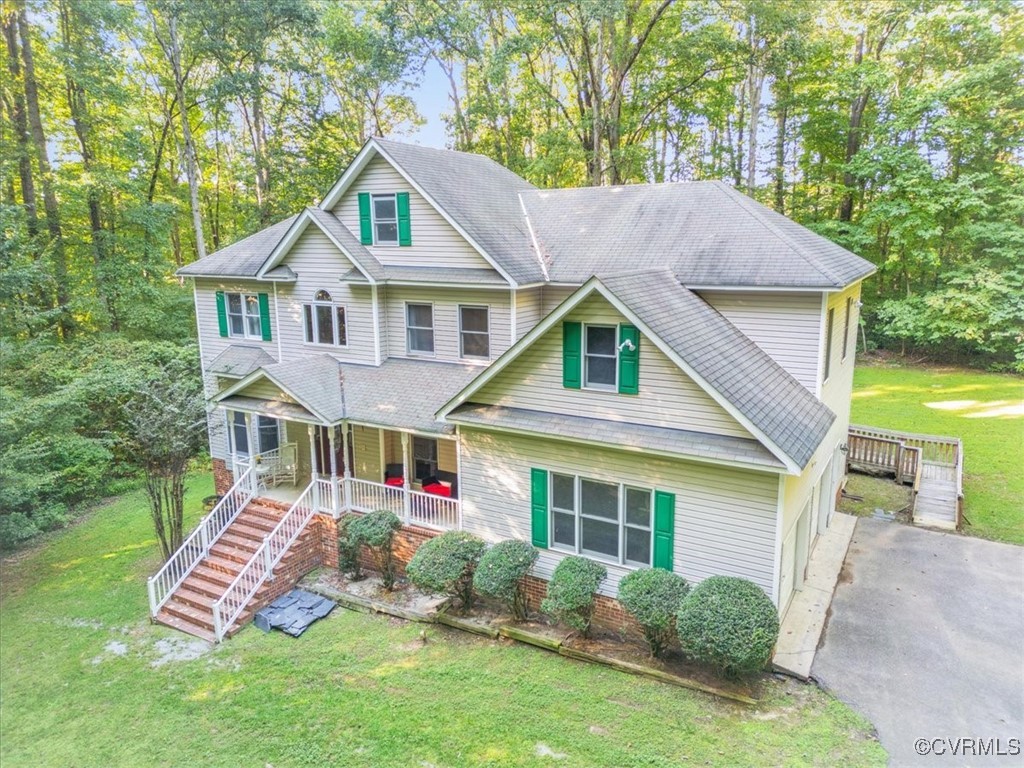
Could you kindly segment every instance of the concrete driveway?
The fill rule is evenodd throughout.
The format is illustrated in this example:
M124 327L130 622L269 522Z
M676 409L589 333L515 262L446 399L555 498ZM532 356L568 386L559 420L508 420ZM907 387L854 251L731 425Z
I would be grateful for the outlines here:
M812 677L873 722L895 766L971 765L1024 765L1024 548L957 535L928 531L892 522L860 518L833 601L829 622L812 668ZM985 756L986 751L1018 754ZM977 745L957 739L984 740ZM928 741L923 747L915 744L920 738Z

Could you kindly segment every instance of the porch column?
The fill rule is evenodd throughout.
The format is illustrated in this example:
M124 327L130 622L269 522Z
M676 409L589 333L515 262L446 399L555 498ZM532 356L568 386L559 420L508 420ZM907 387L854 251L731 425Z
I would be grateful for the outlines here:
M261 480L256 467L256 452L253 428L253 417L251 413L247 412L243 414L245 423L248 454L248 464L251 471L250 478L250 483L254 493L259 493Z
M234 411L226 408L227 444L228 454L231 460L231 466L233 481L237 481L238 475L237 454L234 437Z
M342 484L343 494L343 498L342 503L345 510L351 510L350 489L350 482L351 478L350 465L351 459L349 453L349 433L350 427L348 421L343 421L341 427L341 433L343 456L343 480Z
M340 516L340 497L337 470L336 445L336 428L332 426L329 430L328 436L330 456L331 484L332 491L331 506L332 512L335 517Z
M318 467L315 434L315 427L312 425L308 425L307 428L310 449L311 471L311 479L317 479L317 471Z
M410 519L411 515L411 497L409 492L411 488L410 475L413 468L410 460L409 439L409 434L404 431L400 433L401 437L403 468L403 502L404 516L407 523Z

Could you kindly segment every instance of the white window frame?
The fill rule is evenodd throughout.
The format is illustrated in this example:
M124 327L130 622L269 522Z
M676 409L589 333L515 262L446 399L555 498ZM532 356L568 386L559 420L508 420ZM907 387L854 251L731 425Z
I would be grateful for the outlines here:
M233 291L224 293L225 313L229 337L259 340L263 340L262 327L262 319L260 311L259 294L245 292ZM243 333L239 334L233 330L231 320L232 316L241 317ZM231 311L231 296L238 297L241 309L240 315ZM256 318L257 333L250 333L249 323L250 318ZM249 310L248 297L254 298L255 312Z
M396 193L370 194L371 221L373 236L373 241L375 246L398 246L400 241L399 228L399 219ZM395 217L393 221L395 228L395 237L394 241L387 240L383 241L378 237L378 233L377 226L378 222L375 200L389 198L393 201L395 210ZM392 223L391 219L381 219L379 223Z
M428 476L436 476L439 470L440 456L439 443L438 439L419 435L413 435L412 466L412 471L409 478L419 482L423 479L416 477L416 465L421 462L433 466L433 471ZM433 443L433 458L425 458L420 454L417 453L417 442L422 447L424 440Z
M619 382L619 360L618 340L620 332L618 324L612 325L601 323L587 323L583 324L582 345L582 389L605 392L618 392ZM610 384L597 383L592 385L588 380L589 367L587 359L591 356L588 352L588 337L590 328L612 328L614 334L613 338L615 351L613 356L615 377L614 383ZM592 356L609 359L609 355L595 354Z
M404 321L406 332L406 344L407 354L411 356L432 357L436 357L436 352L437 342L435 330L435 319L434 306L433 302L410 301L406 301L404 305ZM413 349L412 344L412 330L429 330L424 326L411 326L409 322L410 317L409 312L409 306L426 306L430 307L431 315L431 324L429 328L431 334L433 350L429 351L422 351Z
M253 413L248 414L252 420L254 436L250 435L249 424L245 419L246 411L230 411L225 413L225 418L227 426L229 443L229 452L234 455L247 458L264 452L261 445L259 419L271 419L276 423L278 438L278 448L284 443L283 420L270 416ZM246 433L246 451L241 453L238 449L235 430L236 426L241 426ZM242 417L241 423L236 425L235 420L238 415ZM256 452L252 451L254 441Z
M491 324L491 316L490 305L460 304L458 307L458 321L459 343L460 358L472 360L487 360L491 359L491 336L490 332ZM464 309L485 310L487 321L487 329L486 333L478 331L468 331L463 329L463 322L462 313ZM468 334L487 337L487 356L465 354L464 334Z
M314 293L314 300L303 303L303 341L305 345L329 348L349 348L347 324L349 316L346 303L332 301L317 300ZM317 307L330 307L333 331L333 343L319 342L319 320L316 311ZM337 310L341 309L344 315L345 343L339 343L340 331L338 325ZM331 297L331 294L321 288L317 293L322 292ZM307 316L307 307L309 311Z
M552 470L548 472L548 534L551 549L565 553L579 555L626 568L652 567L654 555L654 489L623 482L617 482ZM585 480L600 484L617 486L618 517L615 523L618 527L618 558L582 548L582 518L586 518L608 523L614 522L609 518L583 514L581 509L582 497L582 484ZM649 516L649 526L646 528L627 523L626 518L626 489L647 493L650 499ZM626 559L626 527L636 530L646 530L648 534L649 562L640 563ZM568 510L554 506L554 475L573 478L574 510ZM570 547L555 541L555 520L554 516L555 512L574 515L574 546Z

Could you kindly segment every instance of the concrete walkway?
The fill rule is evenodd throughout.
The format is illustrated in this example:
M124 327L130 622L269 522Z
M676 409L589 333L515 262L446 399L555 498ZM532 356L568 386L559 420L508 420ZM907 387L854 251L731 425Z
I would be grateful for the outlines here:
M782 624L773 662L775 669L803 680L808 679L833 595L858 519L851 515L835 513L828 531L818 537L808 563L807 574L802 590L795 592Z
M1023 740L1016 743L1016 755L1011 739L1024 740L1024 547L926 530L865 517L858 521L823 643L815 659L811 674L820 684L872 721L895 766L1024 766Z

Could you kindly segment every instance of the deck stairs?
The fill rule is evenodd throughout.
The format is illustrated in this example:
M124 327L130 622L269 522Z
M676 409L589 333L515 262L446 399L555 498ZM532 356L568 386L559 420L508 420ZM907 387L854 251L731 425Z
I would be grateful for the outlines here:
M199 562L161 608L155 618L157 622L211 642L216 640L214 630L213 603L220 598L259 549L265 537L273 531L289 508L264 498L256 498L247 505L210 548L208 555ZM274 582L268 581L261 586L245 609L225 632L225 636L231 636L246 624L274 586ZM289 559L298 556L294 550L285 554L276 570L286 570Z

